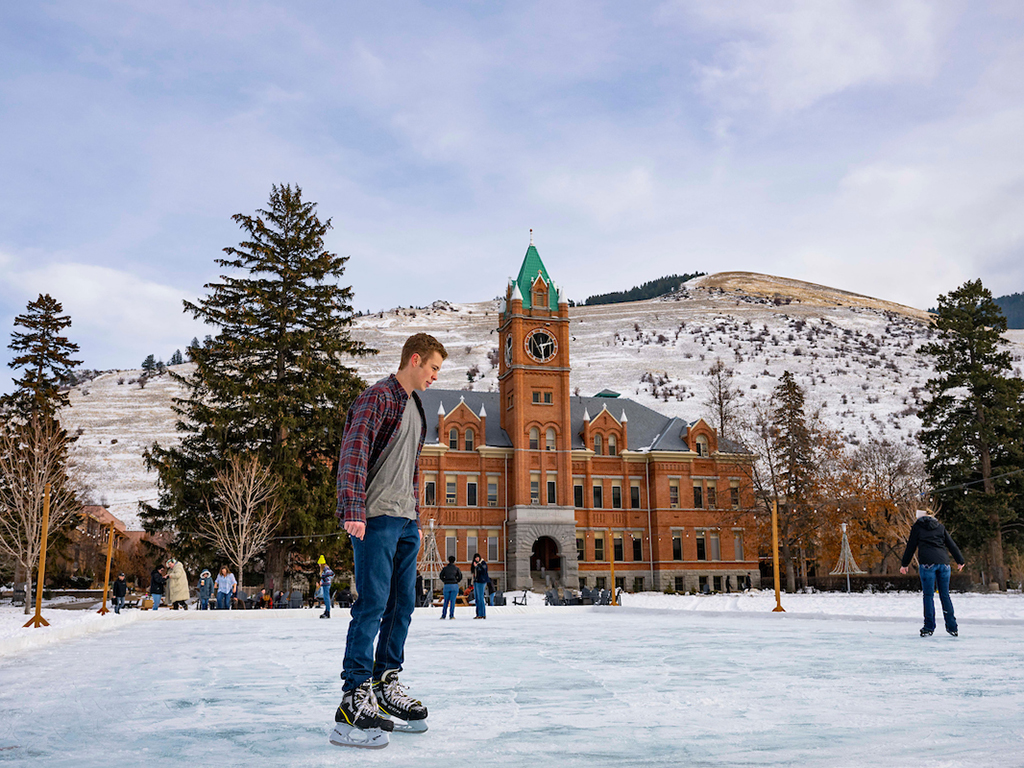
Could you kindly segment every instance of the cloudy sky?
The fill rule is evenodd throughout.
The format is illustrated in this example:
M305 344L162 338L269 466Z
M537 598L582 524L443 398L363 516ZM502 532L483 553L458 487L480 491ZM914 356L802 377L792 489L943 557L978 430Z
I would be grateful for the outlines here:
M38 2L0 4L0 337L6 347L14 316L42 291L62 301L88 368L132 367L151 352L164 359L204 330L180 310L218 274L214 259L241 236L230 215L262 207L273 183L297 183L333 224L328 246L351 259L345 276L360 310L492 298L519 266L531 229L551 274L577 300L675 272L749 270L799 278L923 307L966 280L981 277L996 295L1024 290L1024 9L1019 2L668 2L318 2Z

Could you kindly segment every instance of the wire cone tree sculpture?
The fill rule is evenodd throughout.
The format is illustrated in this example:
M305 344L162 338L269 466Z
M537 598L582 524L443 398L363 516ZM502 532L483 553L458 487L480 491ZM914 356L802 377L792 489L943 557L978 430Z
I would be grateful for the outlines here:
M431 596L433 595L434 583L439 577L440 571L444 567L438 551L435 534L434 519L431 517L428 531L424 537L420 553L419 566L420 573L425 582L429 580L430 584L429 588Z
M866 572L859 568L852 555L847 534L847 523L841 523L842 539L840 556L836 566L830 573L832 575L846 575L847 581L847 592L851 592L849 574L862 574Z
M277 495L279 485L270 468L262 464L256 456L236 456L229 460L227 468L218 473L213 484L216 500L213 507L207 499L206 505L208 516L200 520L197 527L197 534L208 541L229 559L237 571L238 589L242 589L243 569L254 556L265 550L282 519L281 507Z

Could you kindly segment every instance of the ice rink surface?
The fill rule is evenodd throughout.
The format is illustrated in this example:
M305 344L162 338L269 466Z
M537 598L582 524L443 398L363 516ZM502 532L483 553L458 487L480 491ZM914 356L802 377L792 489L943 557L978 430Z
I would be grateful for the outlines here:
M439 621L437 609L417 610L410 635L403 681L430 707L430 731L421 735L393 735L389 748L376 753L331 746L327 740L342 687L339 678L347 616L339 611L331 621L318 621L312 611L266 612L262 615L169 613L0 658L0 764L91 766L275 766L396 765L420 768L478 766L1018 766L1024 763L1024 626L1020 621L961 623L962 637L917 637L918 618L895 619L659 610L628 608L493 609L487 621L473 621L465 608L456 621Z

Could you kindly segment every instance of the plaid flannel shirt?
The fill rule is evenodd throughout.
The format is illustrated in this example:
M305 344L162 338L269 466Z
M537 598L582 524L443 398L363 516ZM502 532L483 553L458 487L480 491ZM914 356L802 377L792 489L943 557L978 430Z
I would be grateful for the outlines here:
M337 483L337 517L342 522L366 522L366 487L369 472L398 431L409 396L393 374L365 389L352 405L347 416L340 455ZM419 396L414 391L412 398L421 416L421 432L418 444L412 491L415 500L416 520L419 525L419 473L418 458L426 436L426 420Z

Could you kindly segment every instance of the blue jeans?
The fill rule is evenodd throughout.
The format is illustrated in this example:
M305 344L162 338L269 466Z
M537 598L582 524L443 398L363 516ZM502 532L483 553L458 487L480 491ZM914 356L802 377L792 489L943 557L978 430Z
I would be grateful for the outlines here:
M401 670L404 659L404 646L415 604L416 559L421 544L416 520L387 516L368 517L363 540L351 538L357 598L351 609L351 618L347 635L342 675L344 692L353 690L372 677L377 680L387 669ZM375 655L372 643L379 632Z
M152 610L156 611L159 607L162 598L162 594L150 594L153 601L153 606Z
M321 587L322 596L324 601L325 609L325 613L330 614L331 606L330 587L325 585Z
M486 583L482 582L474 583L474 598L476 609L476 616L481 617L486 617Z
M217 610L229 610L230 608L231 595L227 592L218 591L216 600Z
M120 613L120 609L124 606L125 602L125 597L121 596L115 596L113 599L114 611L118 614Z
M446 616L446 610L451 618L454 618L454 609L460 587L456 584L443 584L443 591L442 619Z
M934 597L936 584L938 587L946 631L950 632L957 631L957 625L949 592L951 569L949 565L939 564L925 564L919 566L919 573L923 591L924 629L934 631L936 624L935 620Z
M199 597L199 610L209 610L209 598Z

